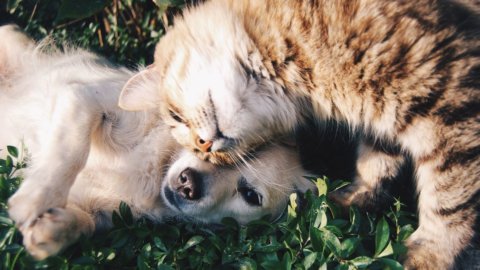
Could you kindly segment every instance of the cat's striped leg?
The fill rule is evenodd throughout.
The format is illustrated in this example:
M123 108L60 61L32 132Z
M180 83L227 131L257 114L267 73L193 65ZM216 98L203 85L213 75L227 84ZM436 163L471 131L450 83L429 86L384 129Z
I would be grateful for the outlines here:
M398 136L405 148L411 153L416 170L419 218L419 227L407 240L408 251L405 263L406 269L454 269L454 261L464 249L468 247L475 233L480 209L480 142L478 138L478 119L470 119L462 115L445 114L443 118L435 119L429 118L417 119Z
M480 185L479 176L480 160L469 150L457 152L452 148L438 152L434 151L429 155L416 160L417 184L419 195L418 205L419 209L419 227L407 241L408 252L405 264L406 269L454 269L454 263L456 258L464 249L468 247L476 231L480 206ZM465 149L471 149L470 146L461 146ZM475 145L474 149L479 147Z
M353 182L349 186L334 192L329 196L335 201L343 206L356 205L364 209L375 210L379 209L377 202L384 200L388 198L388 187L394 178L398 175L401 168L405 163L405 156L395 147L383 147L379 144L372 143L362 139L358 147L358 156L356 164L356 174Z

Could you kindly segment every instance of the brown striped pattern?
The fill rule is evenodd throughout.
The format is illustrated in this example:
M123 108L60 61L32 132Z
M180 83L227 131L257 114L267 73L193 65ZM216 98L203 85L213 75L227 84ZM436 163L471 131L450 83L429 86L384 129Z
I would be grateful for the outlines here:
M409 155L415 163L418 179L420 226L408 243L410 250L405 263L408 269L448 269L453 267L454 259L473 238L479 214L480 166L480 40L480 7L471 1L456 2L448 0L387 1L365 0L287 0L283 1L271 0L211 0L197 11L214 14L219 5L234 13L230 22L213 22L209 26L239 25L247 38L235 41L230 44L242 44L249 49L247 58L236 53L233 59L242 75L254 79L258 85L277 85L277 91L298 106L296 119L302 120L303 115L312 115L322 120L329 119L348 123L354 130L364 130L369 134L374 134L374 139L388 141ZM163 62L161 70L168 70L169 55L175 53L175 49L165 50L177 41L171 38L159 45L157 60ZM216 40L216 29L202 33L201 38L195 29L201 25L181 25L189 30L185 40ZM377 192L384 179L380 176L370 192ZM245 152L257 145L248 141L243 145ZM271 134L286 133L292 129L271 130ZM244 133L241 139L254 137ZM202 17L210 21L211 14ZM198 41L191 46L201 46ZM389 154L399 155L397 150ZM282 129L281 123L274 127ZM433 265L432 258L438 259Z

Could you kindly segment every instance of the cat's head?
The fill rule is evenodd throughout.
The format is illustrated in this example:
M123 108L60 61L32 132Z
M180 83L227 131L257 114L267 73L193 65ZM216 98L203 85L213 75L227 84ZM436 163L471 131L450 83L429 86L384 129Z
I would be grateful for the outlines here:
M157 45L154 64L130 80L125 87L120 98L120 107L129 110L137 110L158 108L164 121L170 126L173 135L179 143L194 152L200 157L213 163L232 163L239 160L258 146L293 129L297 121L297 114L294 102L272 78L255 47L243 28L240 20L235 20L235 15L227 10L210 15L198 14L201 7L187 13L182 20L177 20L175 25Z

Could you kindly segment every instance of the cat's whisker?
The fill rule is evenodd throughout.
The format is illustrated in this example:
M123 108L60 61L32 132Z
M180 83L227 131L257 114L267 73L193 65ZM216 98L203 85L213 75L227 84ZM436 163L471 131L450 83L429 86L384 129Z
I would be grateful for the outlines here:
M257 179L261 181L265 184L274 189L282 191L289 188L289 186L287 183L283 184L277 182L272 179L273 180L269 180L268 181L269 177L263 173L263 171L257 169L252 165L248 161L262 162L252 154L250 153L239 154L241 153L236 152L237 156L242 160L242 162L246 167L254 176ZM253 159L248 160L243 157L247 157L249 156L253 157L251 158ZM263 165L260 167L266 167L263 163L259 163Z

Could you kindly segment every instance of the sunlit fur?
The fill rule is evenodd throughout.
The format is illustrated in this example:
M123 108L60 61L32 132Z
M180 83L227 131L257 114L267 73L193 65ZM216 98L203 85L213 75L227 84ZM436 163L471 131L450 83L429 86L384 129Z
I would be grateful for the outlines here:
M82 50L67 48L62 52L45 41L37 46L14 26L0 27L0 57L2 65L0 81L0 141L1 155L6 156L6 145L26 146L28 168L20 171L25 178L19 189L9 200L9 214L21 231L27 251L39 260L54 254L77 239L82 234L91 235L96 229L111 227L111 214L123 200L131 206L134 218L145 216L157 222L170 218L175 218L202 223L219 223L223 217L232 216L242 224L267 215L273 220L277 219L285 209L289 194L313 188L313 184L302 176L306 174L300 165L295 148L279 145L271 145L261 149L239 167L218 167L199 159L190 152L181 149L171 136L168 129L154 111L126 112L119 109L116 104L122 86L133 73L125 69L113 66L100 57ZM194 200L185 200L179 205L174 205L165 198L166 188L179 192L174 183L185 169L192 170L201 174L202 197ZM239 190L239 183L247 184L261 199L261 205L248 204Z
M287 134L302 123L303 114L312 114L319 121L328 119L345 123L354 131L366 134L374 140L363 143L359 151L360 160L354 185L365 191L346 190L333 196L340 202L364 205L374 198L380 183L390 178L404 162L404 155L411 156L416 168L420 226L407 243L409 250L405 264L408 269L447 269L453 267L455 258L471 243L479 224L480 168L479 114L480 110L480 24L477 4L472 1L429 0L409 1L343 0L339 1L315 0L258 1L254 0L213 0L187 10L175 23L158 45L150 78L155 79L158 93L148 100L156 100L159 110L178 142L198 153L200 157L213 162L237 162L239 156L282 134ZM195 143L197 138L214 143L210 151L200 152ZM382 158L390 144L397 150L391 152L392 158ZM182 120L176 122L172 112ZM370 172L382 168L380 173Z

